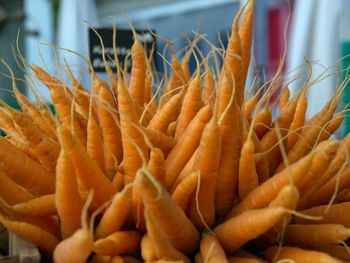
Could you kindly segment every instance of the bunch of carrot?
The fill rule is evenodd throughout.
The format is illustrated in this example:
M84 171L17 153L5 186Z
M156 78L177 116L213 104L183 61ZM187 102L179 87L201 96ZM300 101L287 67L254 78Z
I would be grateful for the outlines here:
M198 262L273 262L284 259L290 262L339 262L350 261L350 254L345 242L350 236L350 170L349 161L350 134L340 141L329 139L342 123L344 113L336 113L339 97L346 83L342 84L328 104L309 120L305 119L307 104L306 91L314 83L308 79L296 95L291 97L287 86L281 94L278 105L273 109L269 101L271 96L282 84L281 72L251 97L246 99L244 88L250 60L254 13L254 0L248 0L234 20L228 46L223 53L223 67L215 72L208 66L207 59L197 63L197 71L191 76L188 67L188 60L194 45L180 62L172 49L171 76L163 81L164 92L160 100L156 100L151 87L156 85L151 63L137 37L131 50L132 68L130 81L126 82L123 72L118 65L117 79L106 62L105 66L110 79L109 85L91 71L92 84L91 91L87 91L67 68L70 84L55 78L38 66L30 65L35 77L49 89L57 117L38 99L32 103L18 91L13 74L13 91L22 110L16 110L1 102L0 115L0 127L8 135L0 138L0 222L8 229L37 246L47 262ZM272 111L278 111L277 117L272 116Z

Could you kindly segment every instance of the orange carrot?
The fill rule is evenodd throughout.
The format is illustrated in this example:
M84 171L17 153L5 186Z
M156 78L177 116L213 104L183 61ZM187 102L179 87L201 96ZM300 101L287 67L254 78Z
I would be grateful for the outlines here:
M254 130L256 134L259 138L263 138L263 137L266 133L271 128L272 114L270 107L265 107L257 113L256 114L254 117Z
M168 193L153 177L147 170L140 169L135 179L134 186L135 190L140 192L145 209L152 213L153 223L157 225L159 229L175 248L182 252L187 253L193 252L197 245L199 238L199 234L192 223L187 217L180 207L178 206ZM151 234L150 236L152 240Z
M94 189L94 205L99 206L113 197L116 192L116 190L112 183L111 183L99 169L97 165L92 161L84 149L79 140L75 137L63 126L58 126L58 132L59 138L63 149L68 153L73 164L78 180L78 185L86 190Z
M106 174L110 179L115 173L115 168L118 163L122 160L123 156L122 148L121 133L116 120L113 115L114 114L113 110L116 110L114 100L110 90L100 89L100 91L98 94L98 116L101 129L102 131L103 139L104 161Z
M189 174L181 181L180 181L174 190L172 194L172 198L182 209L184 212L187 209L192 196L195 194L198 185L198 181L199 173L197 172L193 172Z
M134 99L137 104L142 108L144 104L144 91L147 65L146 64L146 57L144 49L140 41L135 37L134 43L131 49L132 62L132 66L129 86L130 94Z
M178 93L170 98L163 106L162 108L158 110L151 120L147 126L147 128L154 129L158 130L164 133L166 133L168 125L177 118L180 106L181 105L182 93Z
M215 113L204 129L194 164L194 169L199 171L200 175L200 180L195 197L193 197L189 210L189 217L198 229L202 229L208 226L212 226L215 221L215 195L217 178L218 174L221 150L220 146L221 138L220 129L215 115Z
M0 214L0 221L6 228L10 230L14 233L19 237L24 239L30 242L39 248L40 251L45 255L50 257L52 254L59 241L55 236L49 233L37 226L33 225L29 223L14 221L7 219Z
M130 140L137 144L142 151L147 160L148 155L147 152L147 148L142 135L133 125L137 125L139 120L134 103L128 91L124 85L123 81L119 80L118 83L118 102L119 106L120 122L122 138L123 158L123 163L125 171L124 176L124 180L125 184L132 182L135 176L136 172L142 165L142 159L134 145Z
M154 129L144 128L143 130L146 134L153 146L158 148L162 150L162 151L165 156L166 157L173 148L175 146L176 142L173 138L159 131Z
M308 190L310 184L311 185L321 177L328 167L336 152L339 145L338 141L323 141L316 147L315 152L316 152L309 170L305 175L303 179L297 184L298 188L302 195Z
M305 210L299 211L305 215L316 216L320 216L323 218L319 220L310 220L306 218L298 217L295 218L295 223L302 224L341 224L346 227L350 227L349 212L350 206L350 202L343 202L345 203L333 204L329 206L327 205L316 206Z
M296 184L299 182L309 168L310 167L313 155L311 154L301 159L296 163L285 169L267 180L248 194L245 198L232 209L227 217L228 218L241 213L248 210L253 209L266 207L278 194L278 193L283 187L289 183L289 177Z
M289 101L290 97L290 91L288 87L285 87L281 93L280 95L279 102L279 107L281 111L285 106L286 106Z
M326 253L332 256L340 259L346 261L344 262L349 262L350 260L350 254L348 248L348 247L341 245L327 245L329 246L318 247L314 249Z
M21 133L32 150L31 150L35 155L41 164L50 172L54 172L58 155L59 154L60 146L54 141L44 133L33 123L31 118L27 115L18 111L12 109L8 109L14 121L16 127Z
M181 107L181 111L178 118L178 124L176 128L175 136L175 140L178 140L182 135L188 126L191 121L203 105L201 98L200 81L200 68L198 68L195 77L191 81L184 97L183 102Z
M250 62L251 54L251 49L253 36L254 18L254 12L255 0L251 0L248 9L243 15L241 25L239 29L239 35L241 42L242 62L241 60L242 66L242 77L243 81L242 86L244 88L246 78Z
M81 218L80 216L81 223L81 227L77 230L69 237L60 242L56 247L54 251L53 258L54 262L61 263L75 262L80 263L86 262L88 258L92 251L93 246L93 242L92 225L95 217L100 210L103 206L95 211L91 216L90 221L90 225L88 225L88 217L87 212L88 208L92 201L93 197L93 191L89 191L86 201L81 211Z
M284 242L289 245L293 246L306 247L313 247L324 246L332 244L336 244L346 240L350 237L350 230L344 226L339 224L316 224L314 225L310 224L306 225L298 224L289 224L286 228L284 234Z
M56 215L57 211L55 203L55 194L48 194L50 195L45 195L29 200L25 202L18 203L13 206L14 211L18 214L26 215L31 216L37 216Z
M288 151L293 147L297 140L299 135L302 133L302 127L304 124L307 107L307 98L304 91L303 91L298 100L295 111L293 120L290 126L290 131L288 132L287 143L287 147L286 147Z
M27 202L35 197L32 195L23 188L16 183L4 173L0 170L0 195L1 197L7 204L12 205L23 202Z
M120 192L116 194L113 198L112 203L108 206L95 230L95 237L98 239L103 238L115 232L119 231L127 216L130 210L131 206L131 188L129 184Z
M221 245L217 239L216 237L206 234L205 233L202 237L200 244L200 249L202 257L203 255L204 262L213 263L228 263L225 253Z
M239 167L238 188L238 195L239 199L243 199L246 196L255 188L259 185L258 177L256 171L254 160L255 147L252 139L248 137L244 143L241 152L239 163Z
M164 232L162 230L160 226L156 223L154 214L152 213L146 208L145 213L146 225L148 234L153 244L156 255L159 259L170 260L179 260L186 263L190 263L190 260L186 256L176 249ZM186 242L186 239L182 240Z
M232 209L235 198L235 193L238 180L239 158L241 147L241 139L242 133L240 128L242 116L232 94L226 111L222 116L219 122L220 126L221 140L221 154L217 182L217 187L215 195L215 204L216 214L219 216L226 216L228 212Z
M263 253L265 257L268 261L275 260L290 260L296 263L312 263L316 262L323 263L339 263L344 262L337 259L325 253L293 247L271 247Z
M202 132L206 124L209 120L211 116L211 110L210 106L204 106L197 114L191 122L186 131L178 141L178 142L174 147L169 154L166 159L165 165L166 169L166 187L168 190L172 186L180 172L190 158L193 153L198 146Z
M89 118L88 116L87 137L87 141L86 150L89 156L96 164L100 169L103 173L105 171L104 158L103 145L102 132L95 120L92 113L92 109L90 107Z
M210 105L214 106L214 105L216 98L216 91L215 80L214 75L211 69L207 66L207 62L205 62L205 67L206 65L204 76L202 94L202 98L204 102L208 102Z
M83 206L83 202L79 194L77 181L76 174L74 171L74 167L70 156L64 146L61 151L57 162L56 173L56 181L55 204L60 221L61 233L64 239L70 236L81 227L80 216L82 212Z
M32 160L23 153L18 150L12 145L4 138L0 136L0 161L0 170L6 173L12 180L26 189L34 195L40 195L53 193L55 188L55 177L43 168L39 164Z
M141 236L139 232L135 231L119 231L111 234L104 238L99 239L95 241L93 246L93 250L96 254L105 255L111 255L109 256L124 254L132 253L136 253L139 249L141 240Z
M227 253L231 253L238 249L247 242L257 237L265 232L281 219L286 213L284 209L280 207L267 207L269 208L255 209L249 210L244 212L239 215L235 216L224 222L220 224L214 228L214 233ZM234 236L236 238L231 238Z
M142 259L143 259L147 262L153 261L157 259L157 256L154 247L153 242L149 236L148 234L144 234L141 240L141 253Z

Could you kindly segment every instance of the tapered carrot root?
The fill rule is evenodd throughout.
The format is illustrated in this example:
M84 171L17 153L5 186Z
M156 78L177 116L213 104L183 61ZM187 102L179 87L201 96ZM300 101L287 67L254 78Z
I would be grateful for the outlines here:
M308 247L312 247L325 246L339 243L348 239L350 235L350 229L349 229L342 225L334 224L321 224L311 225L291 224L286 227L284 234L284 242L289 245L293 246Z
M325 263L339 263L344 262L331 256L325 253L319 252L318 251L306 250L294 247L270 247L264 254L266 259L270 260L291 260L296 263L312 263L316 262Z
M212 263L220 263L218 262L224 263L228 263L225 253L221 245L217 239L216 237L208 235L209 234L204 234L202 238L200 243L200 247L201 255L202 255L205 262Z
M56 215L57 211L55 203L55 198L56 198L54 194L50 194L48 195L44 195L30 200L26 202L18 203L17 204L13 206L14 211L18 214L33 216L37 216Z
M45 231L39 227L29 223L14 221L9 220L2 216L0 216L0 221L5 227L9 229L13 232L18 236L32 243L38 247L46 256L51 256L53 252L59 241L55 236Z
M284 209L280 207L271 207L267 208L246 211L239 215L235 216L231 218L214 228L214 232L216 236L224 248L226 252L233 252L238 249L244 244L250 240L254 239L265 232L281 219L286 213ZM231 239L233 235L235 238Z
M158 259L164 260L183 261L181 262L189 263L190 261L184 254L179 251L173 246L168 238L167 238L165 233L159 227L154 220L154 219L153 215L149 212L147 208L145 210L145 217L148 234L154 246L155 253Z
M289 177L290 175L292 179L295 184L297 184L309 168L311 164L312 159L313 155L308 155L302 159L298 162L292 165L269 179L249 193L246 197L231 210L227 218L237 215L247 210L265 207L275 198L282 187L288 184Z
M118 231L104 238L100 239L95 242L93 246L93 250L96 254L107 255L112 255L110 256L116 255L132 253L136 253L139 249L140 244L141 240L141 236L139 232L135 231Z
M145 207L152 215L154 223L157 223L159 229L163 232L165 236L175 248L181 251L189 253L194 251L197 245L199 238L199 234L191 221L190 221L182 210L175 202L167 192L151 175L147 175L147 172L140 170L137 175L135 180L134 187L141 195L142 200Z
M0 161L1 159L0 169L4 172L14 181L25 188L31 193L35 195L40 194L49 194L54 193L55 185L55 180L54 176L37 163L18 150L12 145L4 138L0 136L0 147L3 151L0 151Z

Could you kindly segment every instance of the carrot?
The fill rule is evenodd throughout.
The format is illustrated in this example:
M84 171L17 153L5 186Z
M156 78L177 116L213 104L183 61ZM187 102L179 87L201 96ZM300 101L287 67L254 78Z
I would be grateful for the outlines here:
M78 139L74 136L63 126L58 126L58 132L59 138L63 149L68 153L73 164L78 180L78 186L79 186L86 190L94 189L94 204L98 206L109 200L113 197L116 192L116 190L112 183L111 183L99 169L97 165L92 161L86 152Z
M286 147L288 151L293 147L297 140L299 135L302 133L302 126L304 125L305 117L307 109L308 101L307 103L307 98L304 91L303 91L298 99L298 100L295 111L293 120L290 126L290 130L288 133L287 142Z
M14 211L18 214L26 215L31 216L37 216L56 215L57 211L55 203L55 194L50 194L48 195L44 195L27 201L18 203L13 206Z
M102 131L103 141L104 159L105 169L107 177L111 178L115 174L115 170L116 164L122 160L123 156L121 134L121 132L118 126L117 121L114 117L112 110L116 110L114 100L110 90L101 89L98 94L98 113L99 123Z
M281 93L280 95L279 102L279 107L281 111L285 106L286 106L289 101L290 97L290 91L288 87L285 87Z
M135 40L134 38L134 43L131 49L132 65L130 80L129 86L130 94L134 99L139 106L143 107L144 103L144 91L147 67L146 62L146 57L144 49L141 43L137 38L134 33Z
M164 155L160 149L158 148L152 148L150 152L150 159L149 159L147 167L154 177L159 181L161 185L165 185L165 176L166 178L165 169L165 159Z
M196 195L192 200L189 209L189 217L198 229L203 229L204 227L211 226L215 223L215 197L216 185L218 174L221 150L220 146L221 142L221 138L220 129L215 114L214 114L212 118L204 128L198 149L194 165L194 169L199 171L200 175L199 184L197 190Z
M309 186L313 184L318 178L322 176L327 169L336 152L339 145L338 141L324 141L319 144L314 151L316 152L309 170L305 175L303 179L297 184L298 188L302 195L308 190Z
M293 147L288 153L288 161L291 165L293 163L311 151L312 147L319 142L319 135L323 126L325 126L327 122L331 119L336 108L336 99L334 96L325 106L321 111L308 121L305 124L302 132L300 137L296 142ZM283 162L277 169L276 171L281 171L284 167Z
M289 245L293 246L306 247L311 247L324 246L332 244L337 244L348 239L350 236L350 230L344 226L339 224L317 224L313 225L309 224L308 225L296 224L291 224L286 227L284 234L284 242Z
M57 142L54 141L39 129L32 121L29 116L24 113L11 109L9 109L10 114L13 119L15 126L21 133L25 139L32 151L43 166L46 169L50 172L54 172L60 148Z
M263 263L267 261L263 261L260 259L254 258L242 257L236 256L232 256L228 258L228 262L231 263Z
M100 169L103 173L105 170L104 160L103 143L102 132L96 121L93 116L91 107L90 109L88 120L87 133L87 141L86 150L89 156L96 164Z
M280 162L281 156L280 149L278 145L279 137L279 132L282 138L286 135L291 123L293 120L297 100L292 98L287 104L281 111L279 115L277 116L272 129L267 132L263 137L261 141L261 147L264 152L268 151L267 154L267 158L269 163L269 167L270 175L272 175L276 169Z
M182 93L178 93L170 98L163 106L162 108L158 110L151 120L147 126L147 128L154 129L158 130L164 133L166 133L168 125L177 118L180 106L181 105Z
M216 90L215 79L214 75L212 71L207 65L207 60L205 63L205 70L203 84L202 95L202 99L204 102L208 102L211 106L214 106L216 98Z
M261 258L254 255L242 249L241 249L232 254L235 255L228 258L230 263L236 263L240 262L245 263L266 263L266 261ZM237 261L238 259L243 260L241 261Z
M348 247L341 245L326 245L328 246L318 247L314 249L328 254L332 256L340 259L346 261L344 262L349 262L350 260L350 254L348 248Z
M13 221L5 218L4 216L0 215L0 221L6 228L10 230L17 235L17 236L30 242L39 248L40 251L45 255L50 257L52 254L59 241L54 235L42 229L38 226L30 224L25 222Z
M310 167L313 155L311 154L301 159L296 163L285 169L267 180L252 191L239 203L232 209L227 217L228 218L241 213L248 210L266 207L278 194L283 187L289 183L289 179L291 178L294 184L297 184L301 179L309 168Z
M66 63L66 66L68 70L68 76L70 80L70 85L72 88L74 92L74 96L76 104L75 105L76 111L81 114L84 118L88 119L89 115L89 93L82 85L74 76L69 67L68 63Z
M290 260L296 263L312 263L316 262L323 263L339 263L344 262L331 256L325 253L320 252L311 250L307 250L295 247L271 247L263 253L265 257L268 261L275 260Z
M245 118L246 119L248 123L250 123L251 117L255 107L258 101L258 99L259 93L257 92L250 98L245 100L245 101L243 105L243 111Z
M105 255L111 255L109 256L124 254L133 253L138 252L141 240L141 236L139 232L135 231L119 231L111 234L104 238L99 239L95 241L93 246L93 250L96 254Z
M162 150L162 151L165 156L165 158L174 147L176 143L175 139L174 139L170 136L159 131L154 129L144 128L143 129L149 139L154 146Z
M203 255L204 262L213 263L217 262L224 263L228 263L225 253L221 245L217 239L216 237L207 234L203 234L200 244L200 249L202 257Z
M181 207L184 212L188 207L190 201L197 188L198 184L199 174L198 172L193 172L189 174L181 181L179 183L174 190L172 194L172 198L177 204L177 205Z
M231 253L238 249L247 242L257 237L265 232L281 219L286 213L284 209L280 207L267 207L269 208L255 209L249 210L231 218L215 227L214 232L226 252ZM232 237L236 237L233 239Z
M256 134L260 139L264 137L264 136L268 131L271 127L272 117L272 112L270 108L269 106L265 107L257 113L256 114L254 117L254 130Z
M0 136L0 161L0 170L6 173L12 180L26 189L30 193L34 195L40 195L53 193L55 188L55 181L54 176L47 171L41 166L37 163L18 150L12 145L4 138Z
M119 106L120 122L122 138L123 158L123 163L125 171L124 176L124 180L125 184L132 182L135 176L136 172L142 165L142 159L134 145L134 144L130 141L132 137L133 142L137 144L141 149L143 154L147 159L148 155L147 152L147 148L143 137L137 129L133 125L138 125L138 115L133 101L128 91L124 85L123 81L119 80L118 83L118 102Z
M77 230L81 227L80 216L82 212L83 206L83 202L79 194L77 181L76 174L74 171L74 167L70 157L66 149L63 147L61 151L57 162L56 173L56 181L55 202L55 206L57 210L57 213L60 219L60 224L62 237L65 238L69 237ZM65 201L69 198L69 202Z
M156 223L154 214L149 211L146 206L145 213L145 218L146 222L147 232L153 244L156 255L158 259L171 260L179 260L186 263L188 263L191 261L187 257L175 248L175 247L167 237L165 233L162 230L160 226ZM186 239L182 240L186 242Z
M306 208L312 207L313 206L327 203L332 197L336 189L339 193L340 192L350 185L350 168L349 166L339 173L339 175L334 176L324 185L315 192L313 193L310 192L307 196L306 193L301 200L299 205L301 209ZM312 196L312 199L310 199L310 196Z
M15 94L17 101L20 105L23 112L27 114L28 114L40 129L42 131L49 137L54 140L57 140L57 136L54 127L50 126L45 120L42 116L40 112L35 106L31 104L27 98L19 91L16 85L13 85L14 94Z
M1 198L5 200L7 204L12 205L23 202L27 202L35 197L16 183L4 173L0 170L0 194Z
M122 172L118 171L116 171L116 173L113 178L112 183L114 185L118 192L124 187L124 174Z
M349 202L350 200L350 188L347 188L343 190L338 194L337 195L334 201L336 203Z
M181 111L178 117L178 123L176 129L174 140L178 140L182 135L188 126L191 121L200 109L202 108L203 104L201 97L200 80L200 68L198 68L195 77L191 80L188 88L182 102Z
M171 188L176 179L176 178L199 144L201 134L206 124L209 120L212 114L210 106L204 106L196 115L188 127L186 131L178 141L178 142L170 152L166 159L165 163L166 171L166 183L165 185L167 189Z
M199 234L192 223L187 217L180 207L178 206L168 193L153 177L147 170L140 169L135 179L134 186L136 191L140 192L145 209L152 213L153 223L157 225L159 229L175 248L182 252L187 253L193 252L197 245L199 238ZM151 234L150 236L152 240Z
M224 71L223 76L221 80L221 82L219 82L219 89L217 101L217 116L219 120L228 106L231 100L232 95L235 99L234 102L236 102L237 104L236 97L235 98L236 94L235 95L236 89L236 84L235 80L231 78L231 77L227 71Z
M147 233L145 234L144 234L141 240L141 253L142 259L143 259L147 262L153 261L157 259L157 256L154 247L153 242Z
M243 85L244 79L243 81L242 54L242 46L240 36L238 30L238 21L243 11L242 7L237 14L233 22L231 35L229 39L223 63L224 65L223 70L227 66L230 72L230 76L232 75L234 80L236 89L237 103L240 108L243 104L244 98L243 89ZM222 77L223 72L222 70L221 75Z
M34 72L39 80L45 85L47 86L50 92L52 101L55 106L56 112L61 122L67 127L72 129L78 136L78 137L85 146L86 142L86 136L73 112L73 116L71 116L71 107L72 94L65 85L58 80L54 78L47 73L38 66L33 65Z
M255 147L252 139L248 136L247 140L244 143L241 152L239 163L239 167L238 188L238 195L239 199L243 199L246 196L255 188L259 185L258 177L256 171L254 160Z
M221 120L219 120L221 137L221 154L218 174L217 185L215 196L215 204L216 214L219 216L226 216L231 209L232 209L235 198L235 193L238 181L239 165L239 157L241 149L241 139L242 133L240 128L242 115L232 95L230 100L231 100L227 107L227 111L222 116Z
M247 74L250 62L251 54L251 49L253 36L254 18L254 12L255 0L251 0L247 11L243 14L242 21L241 25L239 29L239 35L241 42L242 62L241 60L242 68L242 77L243 81L242 86L244 89Z
M294 221L298 224L340 224L344 225L346 227L350 227L349 211L350 207L350 202L343 202L345 203L333 204L329 206L327 205L316 206L305 210L301 210L300 212L306 215L315 216L320 216L323 218L315 221L311 221L306 218L296 217Z
M176 55L172 46L170 46L171 56L171 76L169 82L170 86L167 92L169 91L173 91L181 87L183 89L186 83L186 77L180 62L179 61Z
M106 237L111 234L115 232L119 231L125 220L130 210L131 206L131 188L129 184L120 192L116 194L113 198L111 203L106 210L103 215L99 223L96 228L95 233L95 237L98 239Z
M69 262L86 262L88 258L92 251L93 246L93 242L92 225L95 218L97 214L103 206L95 211L91 216L90 221L90 227L88 224L88 216L87 211L92 201L93 197L93 191L90 191L82 209L80 218L81 222L81 228L77 229L70 237L65 239L58 244L55 249L53 254L53 258L54 262L60 263Z
M176 129L178 122L177 120L176 120L172 122L168 125L166 133L167 135L173 138L175 137Z

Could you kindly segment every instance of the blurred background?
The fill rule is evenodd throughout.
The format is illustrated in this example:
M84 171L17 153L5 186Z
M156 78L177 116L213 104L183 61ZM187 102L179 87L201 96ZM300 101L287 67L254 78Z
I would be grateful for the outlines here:
M203 35L216 46L225 45L235 13L244 1L236 0L67 0L0 0L0 57L8 63L18 78L24 79L23 70L17 66L13 50L18 48L28 62L38 64L56 75L60 75L59 69L65 58L79 79L84 82L88 72L87 65L82 58L71 52L53 48L55 46L71 50L80 54L85 58L89 57L88 27L92 26L96 28L111 28L114 19L118 28L129 28L125 15L129 17L136 29L152 28L159 35L174 42L175 51L181 54L188 44L184 34L192 41L195 37L193 31ZM350 19L347 13L350 9L350 1L346 0L331 1L327 0L257 0L254 39L254 55L250 75L257 75L261 83L274 75L285 49L286 61L283 70L286 74L286 80L306 72L306 62L313 64L313 78L323 73L331 75L318 83L309 92L310 104L308 114L311 115L318 111L334 92L340 74L335 74L341 67L347 68L349 60L340 58L348 54L350 44ZM0 97L11 103L11 81L6 75L8 71L1 63L0 72ZM306 77L306 73L289 85L292 93L301 87ZM198 46L204 55L212 48L204 41L199 41ZM163 61L157 53L155 59L158 70L165 71ZM157 43L157 51L161 53L164 49L166 43L158 38ZM43 96L48 97L48 90L38 87ZM19 80L18 84L26 93L26 86ZM196 66L192 57L191 62L192 71ZM290 15L289 26L285 25ZM284 32L286 32L286 37L284 42Z

